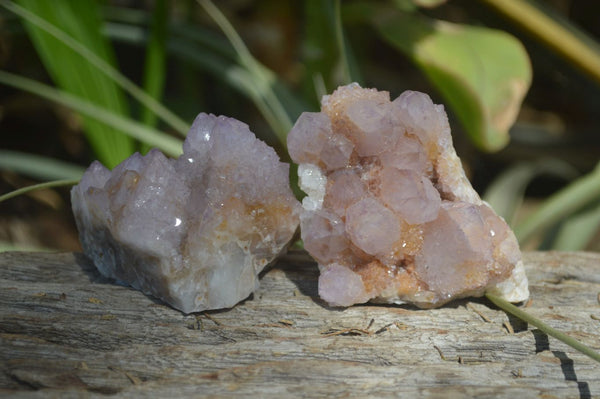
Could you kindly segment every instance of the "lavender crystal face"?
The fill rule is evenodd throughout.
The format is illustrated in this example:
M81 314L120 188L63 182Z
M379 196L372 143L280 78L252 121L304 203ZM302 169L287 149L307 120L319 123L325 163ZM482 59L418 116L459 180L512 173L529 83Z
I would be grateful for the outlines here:
M258 287L258 273L278 255L292 237L299 223L300 206L289 188L288 165L280 162L274 150L256 138L246 125L234 119L201 113L196 119L184 143L182 155L177 159L169 159L156 149L143 156L135 153L111 172L95 161L85 173L80 183L71 190L72 204L83 248L101 273L159 298L185 313L232 306L247 297Z
M322 100L322 113L302 113L288 137L288 149L293 160L299 164L300 186L309 195L302 201L301 230L305 248L320 264L319 295L332 306L348 306L369 301L396 303L408 302L424 308L439 306L455 298L480 295L489 290L514 303L528 298L528 286L516 238L506 223L483 202L468 181L453 147L447 118L443 106L434 104L426 94L408 91L391 102L388 94L353 84L339 89Z

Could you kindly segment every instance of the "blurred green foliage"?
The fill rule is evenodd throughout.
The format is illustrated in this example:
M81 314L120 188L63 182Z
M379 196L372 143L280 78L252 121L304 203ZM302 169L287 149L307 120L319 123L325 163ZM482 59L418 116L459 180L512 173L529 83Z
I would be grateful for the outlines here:
M124 94L118 87L113 80L101 73L81 55L30 22L26 22L25 27L46 69L58 87L77 95L93 103L111 110L120 115L129 115L129 110ZM21 6L53 25L57 27L89 49L100 58L111 64L115 63L114 52L108 40L101 33L102 20L99 11L99 4L94 0L62 1L59 7L53 2L33 0L18 0ZM122 132L115 130L92 118L84 117L83 122L86 136L99 159L111 169L134 151L133 140Z
M0 83L37 94L82 112L82 129L95 158L112 167L134 151L156 146L175 156L182 141L173 135L183 133L195 114L202 111L225 114L245 121L286 160L285 137L300 112L316 110L320 97L351 80L391 92L393 97L406 89L433 90L462 125L463 136L453 123L456 143L468 153L507 153L512 128L532 81L531 61L520 39L500 29L461 22L473 3L417 0L372 1L306 0L301 2L259 1L222 1L217 6L208 0L167 1L158 0L145 7L127 7L128 3L93 0L0 0L6 25L16 39L28 35L55 88L0 70ZM600 210L599 176L596 170L561 189L527 218L516 218L530 183L543 174L573 180L576 173L566 162L554 159L541 148L537 160L513 164L489 186L486 198L514 227L523 243L537 234L539 245L564 249L584 249L597 233ZM560 46L553 45L548 52L592 75L595 71L582 67L599 58L594 41L564 21L549 17L535 3L513 0L498 3L517 7L509 10L485 0L517 25L544 40L546 32L558 33L570 51L562 52ZM30 162L16 152L5 151L0 167L45 179L72 178L77 167L48 168L54 160ZM22 24L10 17L18 13ZM510 14L520 8L528 12ZM573 42L586 49L578 51ZM166 108L178 111L179 118ZM16 70L24 76L28 69ZM529 27L528 19L537 23Z

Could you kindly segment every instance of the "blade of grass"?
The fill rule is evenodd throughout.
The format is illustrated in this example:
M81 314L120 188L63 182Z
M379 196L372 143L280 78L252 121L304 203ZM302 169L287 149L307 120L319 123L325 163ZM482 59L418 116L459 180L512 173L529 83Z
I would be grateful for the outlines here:
M287 133L291 130L292 122L281 102L277 96L273 88L275 80L274 74L262 65L253 57L232 25L216 6L209 0L196 0L219 26L234 48L237 54L240 64L250 73L251 79L247 82L254 86L253 91L260 96L275 118L269 122L284 148L286 145Z
M591 209L580 213L566 220L564 224L560 229L556 238L551 248L559 251L575 251L584 250L598 231L600 227L600 204Z
M16 251L37 252L42 252L53 251L53 249L34 246L26 245L15 244L4 241L0 241L0 252Z
M526 188L533 179L540 175L549 175L561 177L568 181L574 179L577 175L577 171L571 165L557 159L544 159L534 162L524 162L513 165L494 180L490 185L484 194L483 199L490 204L497 214L503 217L509 225L513 225L515 215L522 203L524 198Z
M95 119L134 138L157 147L172 156L178 156L182 151L182 141L115 113L110 110L101 107L91 103L82 98L40 83L30 79L0 70L0 83L23 90L66 106L80 113Z
M554 224L594 201L600 199L600 163L592 172L576 180L558 192L549 197L536 211L515 227L514 231L516 236L520 243L524 243L536 233L547 229Z
M578 341L572 337L553 328L543 322L532 315L520 309L512 304L497 296L486 292L485 296L493 303L501 309L508 313L510 313L527 323L532 324L543 332L559 340L580 352L599 362L600 362L600 353Z
M147 48L145 61L144 78L144 89L154 100L159 101L162 96L165 81L166 59L166 45L168 8L165 0L157 0L154 5L153 15ZM157 114L153 112L149 107L143 107L140 121L150 127L155 127L157 123ZM143 152L149 151L149 146L142 146Z
M181 119L132 82L111 65L101 58L94 52L78 41L54 25L26 9L6 0L0 0L0 5L11 11L52 36L71 49L83 57L96 68L125 90L138 101L157 115L177 132L184 136L186 135L190 125Z
M64 162L51 158L25 153L14 151L0 150L0 169L8 170L42 180L71 179L79 179L83 174L85 170L83 167Z
M2 195L0 195L0 203L7 200L26 193L32 191L41 189L57 187L72 186L78 183L80 179L71 179L69 180L58 180L32 185L18 189Z
M351 75L350 67L347 56L346 45L344 38L341 16L341 0L335 0L334 4L335 8L335 31L336 39L339 55L343 79L346 85L354 81Z
M82 97L122 115L128 115L128 105L122 93L107 76L97 73L96 69L84 58L27 19L22 18L26 30L42 62L55 84L64 90ZM54 3L36 0L19 0L20 5L8 1L2 0L0 4L11 11L20 10L29 15L34 15L41 21L41 14L48 25L59 24L68 34L76 37L93 51L95 57L103 59L107 63L114 62L114 56L108 43L100 34L100 20L97 13L97 3L92 0L83 0L75 2L62 1ZM96 120L82 117L83 130L92 148L100 160L108 166L113 167L133 151L133 140L97 122Z
M212 52L207 52L187 41L188 40L169 40L167 46L169 51L185 60L189 61L216 76L232 87L244 94L253 101L267 122L274 130L278 124L277 116L272 111L256 86L253 82L254 76L251 75L248 70L219 56ZM143 39L140 28L131 26L112 24L109 27L108 34L120 40L124 40L133 43L141 44Z
M184 60L190 61L208 71L254 101L255 98L267 107L269 113L277 117L262 93L261 89L254 82L257 77L249 75L249 80L244 84L238 84L237 80L229 78L241 73L236 71L246 68L239 65L238 56L228 43L220 37L216 37L211 31L201 30L194 26L182 26L172 27L176 37L168 43L169 50L178 55ZM294 120L308 107L281 82L277 80L274 74L263 66L259 65L273 80L269 82L269 87L277 101L281 103L280 107L286 111L289 116ZM253 95L249 95L248 83L257 88L252 89ZM271 128L276 131L276 125L271 124ZM255 95L259 95L258 100Z
M339 58L339 62L341 65L343 72L344 80L341 84L347 84L355 82L363 86L363 82L356 58L349 43L344 34L342 18L341 0L335 0L335 17L334 21ZM339 86L339 83L334 86Z
M302 48L303 48L302 61L305 68L303 90L304 97L310 99L316 109L321 97L326 94L337 85L334 78L334 70L339 58L336 53L337 47L335 29L333 22L335 12L332 1L312 0L304 0L304 17L305 21Z
M238 57L231 45L221 36L215 35L213 31L206 30L201 27L182 24L169 26L169 33L167 41L167 51L170 56L174 56L197 67L211 74L253 101L274 132L278 129L277 117L271 109L255 83L256 77L249 74L246 68L239 65ZM146 41L143 28L139 26L117 22L110 22L106 24L105 32L111 39L136 45L145 45ZM292 92L281 82L276 79L271 85L276 97L293 121L302 112L309 109L308 105ZM247 77L240 81L242 75Z

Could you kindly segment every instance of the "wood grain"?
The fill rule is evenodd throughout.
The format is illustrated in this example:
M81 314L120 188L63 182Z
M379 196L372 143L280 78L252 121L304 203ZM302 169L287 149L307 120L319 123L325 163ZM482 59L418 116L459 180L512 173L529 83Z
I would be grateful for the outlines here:
M494 308L492 304L482 299L458 301L440 309L420 310L405 306L355 306L344 310L328 308L317 296L317 267L304 252L291 252L263 275L260 288L252 297L232 309L185 315L132 289L112 283L100 276L88 259L80 254L3 253L0 257L0 393L20 397L69 397L118 395L130 397L233 396L264 397L394 397L398 396L527 398L532 397L582 398L600 396L600 365L559 342ZM533 296L526 310L599 350L600 346L600 254L540 252L524 254Z

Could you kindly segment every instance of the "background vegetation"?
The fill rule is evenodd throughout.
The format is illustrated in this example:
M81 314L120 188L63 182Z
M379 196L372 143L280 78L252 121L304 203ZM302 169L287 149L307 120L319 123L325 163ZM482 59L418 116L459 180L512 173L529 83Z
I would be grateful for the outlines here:
M600 196L600 151L598 107L600 103L600 57L595 40L600 34L597 18L600 5L585 0L557 0L540 3L518 0L449 0L327 1L231 0L215 2L201 1L0 0L0 194L31 184L59 179L77 179L90 161L97 158L111 168L131 153L157 146L170 155L178 154L183 136L197 112L211 112L241 119L286 160L285 136L300 112L318 110L320 96L349 81L391 92L392 99L407 89L425 91L449 110L455 145L477 190L512 224L524 248L599 250ZM46 188L0 202L0 249L30 248L79 249L66 188Z

